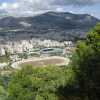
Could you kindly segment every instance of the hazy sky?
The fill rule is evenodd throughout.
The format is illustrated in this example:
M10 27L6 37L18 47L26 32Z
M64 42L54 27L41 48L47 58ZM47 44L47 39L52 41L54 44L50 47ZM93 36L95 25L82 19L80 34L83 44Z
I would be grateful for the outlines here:
M8 12L9 14L16 15L30 15L39 13L51 10L53 11L57 11L61 12L62 11L66 12L79 13L87 13L97 17L100 18L100 0L0 0L0 10Z

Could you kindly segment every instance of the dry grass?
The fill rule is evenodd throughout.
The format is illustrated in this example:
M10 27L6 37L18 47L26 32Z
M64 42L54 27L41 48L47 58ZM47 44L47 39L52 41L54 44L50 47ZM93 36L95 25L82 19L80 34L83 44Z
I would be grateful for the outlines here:
M36 66L40 66L53 65L58 65L66 63L65 62L65 60L63 59L57 58L53 58L51 59L47 59L36 61L31 61L22 63L21 65L29 65Z

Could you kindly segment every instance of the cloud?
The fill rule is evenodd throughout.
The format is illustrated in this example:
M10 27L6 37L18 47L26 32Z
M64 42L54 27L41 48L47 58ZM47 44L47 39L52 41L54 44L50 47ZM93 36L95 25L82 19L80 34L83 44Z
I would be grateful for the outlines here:
M82 5L80 6L84 5L82 6L86 5L90 5L93 4L100 3L100 0L64 0L65 2L65 4L72 5Z
M5 10L13 10L18 8L20 6L16 3L11 4L9 3L4 2L0 5L0 9Z
M100 0L15 0L15 2L11 3L9 3L5 2L1 4L0 9L3 9L9 13L13 15L13 14L16 15L28 15L26 14L30 15L44 12L51 10L56 11L62 11L66 10L64 8L67 6L79 6L84 7L85 5L88 6L93 5L99 3L100 3Z

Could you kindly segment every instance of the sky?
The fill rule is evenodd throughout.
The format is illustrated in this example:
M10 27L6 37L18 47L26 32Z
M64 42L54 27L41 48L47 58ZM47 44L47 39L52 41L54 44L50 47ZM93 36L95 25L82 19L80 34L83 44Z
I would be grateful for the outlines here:
M85 13L86 14L91 14L91 15L96 17L100 19L100 0L0 0L0 10L3 11L4 11L12 15L20 16L27 15L27 16L34 15L39 13L43 13L49 11L67 12L75 13L79 14L83 13L81 14Z

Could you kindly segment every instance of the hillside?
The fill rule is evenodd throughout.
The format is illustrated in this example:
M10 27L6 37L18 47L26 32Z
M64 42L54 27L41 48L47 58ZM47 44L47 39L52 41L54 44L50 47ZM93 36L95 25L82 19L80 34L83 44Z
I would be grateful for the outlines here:
M62 13L54 12L48 12L43 14L31 17L14 17L10 16L4 17L0 19L0 40L4 39L9 40L29 39L34 37L39 38L45 39L43 38L49 39L53 39L62 41L63 40L71 40L83 38L85 37L85 33L90 29L100 20L90 15L86 14L74 14L66 12L67 13L60 12Z

